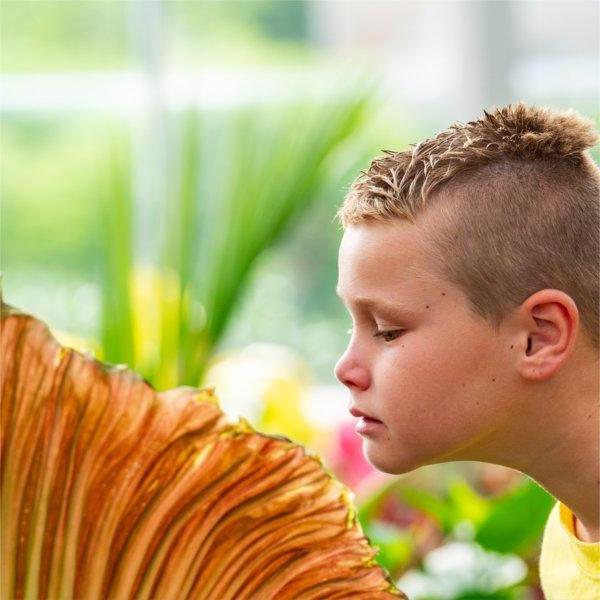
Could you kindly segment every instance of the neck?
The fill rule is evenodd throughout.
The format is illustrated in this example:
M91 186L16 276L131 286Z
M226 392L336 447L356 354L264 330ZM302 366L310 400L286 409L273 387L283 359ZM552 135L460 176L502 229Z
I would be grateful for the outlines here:
M522 462L519 469L535 480L551 494L569 508L575 514L575 535L583 542L600 542L600 483L599 479L600 467L599 409L597 404L580 417L579 427L572 427L561 437L544 449L543 456L536 456L530 463Z
M575 386L572 379L568 385L563 384L551 389L550 384L538 394L534 402L520 404L516 413L509 416L501 428L480 443L476 451L477 456L469 459L495 463L516 469L532 478L558 500L568 507L575 515L575 531L578 538L585 542L600 542L600 409L598 372L593 372L586 382L580 379ZM567 396L574 401L565 402Z

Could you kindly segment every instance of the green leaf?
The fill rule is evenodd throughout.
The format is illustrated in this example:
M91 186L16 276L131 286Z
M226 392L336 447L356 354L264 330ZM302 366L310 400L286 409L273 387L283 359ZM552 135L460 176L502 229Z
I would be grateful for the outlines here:
M261 253L273 245L297 222L297 218L310 207L327 180L326 158L349 136L361 126L367 98L361 97L315 105L306 102L284 107L247 107L230 114L215 114L203 117L199 172L200 181L199 234L201 239L197 276L193 281L191 297L205 307L207 319L202 330L190 331L189 347L195 349L185 357L181 383L196 384L201 380L206 359L223 334L248 280L254 263Z
M354 82L345 93L338 92L319 102L303 99L292 105L261 105L187 112L168 115L169 143L176 146L164 155L176 157L167 170L168 191L159 208L165 227L164 247L153 254L160 257L160 264L153 266L157 292L152 292L159 312L149 316L157 321L158 333L146 344L139 326L141 317L136 312L134 341L130 287L137 279L132 257L133 203L128 177L130 167L122 156L114 160L113 173L116 185L105 206L103 238L105 242L103 281L103 341L107 360L127 363L137 369L159 389L182 385L200 385L209 358L222 337L248 283L255 261L285 235L326 189L337 189L332 180L331 158L342 145L362 128L373 84L361 85ZM160 340L158 352L144 352L144 364L136 364L135 348L153 348L157 336Z
M533 546L537 544L542 533L550 511L555 501L552 496L531 479L527 479L525 482L496 501L486 519L481 523L476 535L476 541L486 548L500 552L513 552L521 554L527 553Z
M114 363L135 364L130 293L130 282L133 258L132 253L132 200L129 174L130 166L128 161L129 149L124 133L115 127L111 132L111 149L110 156L111 166L107 193L101 204L101 213L103 250L101 258L101 288L102 292L101 329L101 341L104 359Z
M491 509L491 501L477 493L463 477L457 477L448 485L448 496L453 506L455 515L454 516L455 524L461 521L466 520L472 522L476 527L486 519Z
M376 557L377 562L391 573L397 573L410 559L413 553L414 545L412 536L404 532L399 529L384 522L375 520L369 524L365 531L365 533L370 543L377 547L379 551Z

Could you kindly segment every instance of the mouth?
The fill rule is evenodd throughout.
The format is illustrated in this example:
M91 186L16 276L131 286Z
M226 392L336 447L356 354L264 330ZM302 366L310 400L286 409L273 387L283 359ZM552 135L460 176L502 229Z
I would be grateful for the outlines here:
M355 425L355 429L356 433L366 435L372 434L378 431L384 425L381 421L374 419L366 417L361 417Z
M364 413L353 406L348 409L351 415L367 422L372 422L381 423L381 421L370 415Z

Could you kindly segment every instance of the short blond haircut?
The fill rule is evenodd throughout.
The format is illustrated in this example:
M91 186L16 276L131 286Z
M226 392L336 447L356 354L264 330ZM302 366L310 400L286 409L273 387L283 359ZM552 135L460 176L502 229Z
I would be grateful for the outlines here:
M414 223L426 213L433 216L434 226L428 229L426 244L442 278L454 284L465 293L471 310L497 329L508 314L534 292L547 288L563 290L576 302L587 341L597 352L599 347L600 233L600 170L587 151L598 142L598 135L592 122L572 110L560 111L520 102L488 111L479 119L464 124L458 123L403 152L384 151L385 155L374 159L353 183L336 215L343 228L370 220L404 219Z

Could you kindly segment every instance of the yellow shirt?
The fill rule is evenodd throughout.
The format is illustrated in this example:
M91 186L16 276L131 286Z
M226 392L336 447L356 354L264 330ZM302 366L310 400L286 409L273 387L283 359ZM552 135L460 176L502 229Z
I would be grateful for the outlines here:
M544 531L539 564L539 568L541 584L546 600L600 600L600 543L586 543L578 539L575 534L573 514L567 506L558 501L551 511Z

